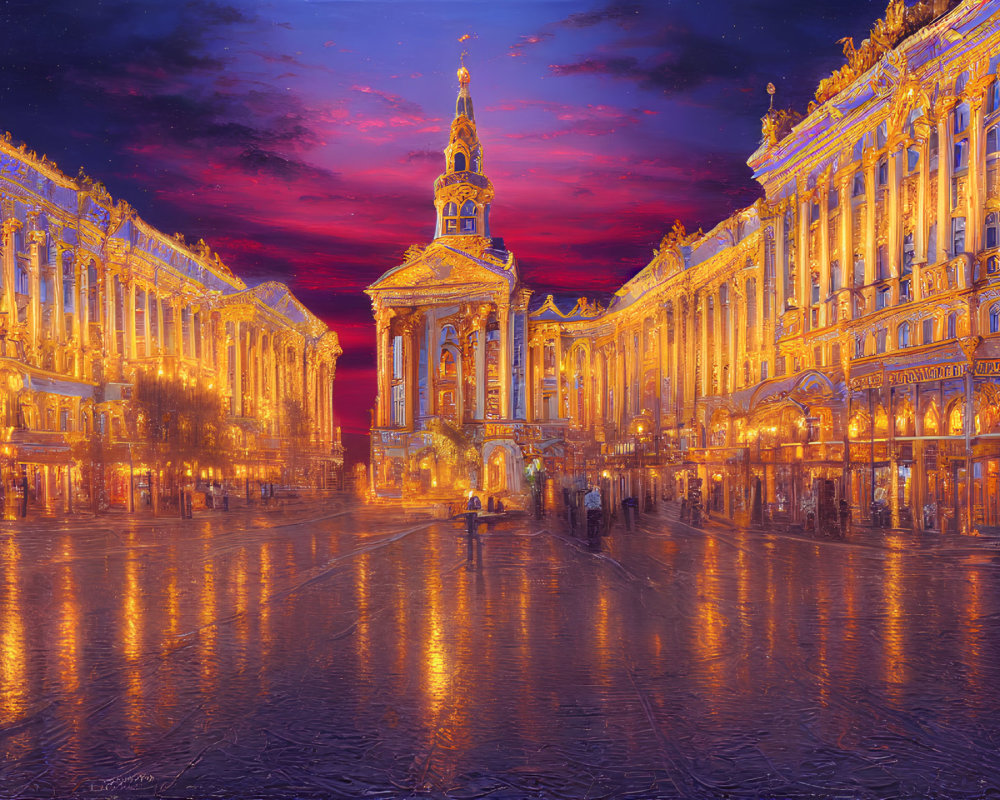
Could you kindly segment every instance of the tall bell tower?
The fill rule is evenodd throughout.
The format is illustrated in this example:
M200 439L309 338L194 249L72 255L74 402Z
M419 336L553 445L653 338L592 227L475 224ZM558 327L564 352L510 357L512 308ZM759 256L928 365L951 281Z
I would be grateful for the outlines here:
M470 74L463 62L457 73L460 86L448 144L444 151L445 159L445 172L436 179L434 185L434 200L437 216L435 238L457 236L474 236L489 237L489 210L494 194L493 185L483 172L483 152L477 133L472 100L469 90Z

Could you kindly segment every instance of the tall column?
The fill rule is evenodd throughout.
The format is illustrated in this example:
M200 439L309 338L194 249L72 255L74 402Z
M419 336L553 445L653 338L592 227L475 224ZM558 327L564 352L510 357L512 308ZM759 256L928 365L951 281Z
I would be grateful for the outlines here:
M811 299L811 266L809 248L810 207L813 193L806 190L804 181L799 180L798 209L797 263L796 302L797 307L801 309L808 309ZM803 333L809 326L808 320L803 318Z
M701 373L701 380L700 395L704 397L711 394L711 374L713 367L712 361L713 353L708 333L709 328L708 321L710 312L708 298L704 291L697 295L697 303L700 309L695 318L700 321Z
M46 239L45 231L29 231L28 235L29 249L29 303L28 328L32 341L36 343L40 341L41 329L40 281L41 265L41 251Z
M486 364L486 349L487 313L485 309L481 309L474 323L477 334L475 357L475 391L476 405L474 418L478 421L485 420L486 388L487 375Z
M929 188L929 150L927 137L925 136L917 140L917 147L919 155L916 218L914 229L914 253L913 276L911 292L915 300L922 299L922 288L921 273L924 265L930 262L927 251L928 242L927 229L927 208Z
M786 200L780 206L775 209L776 215L773 220L774 230L774 267L775 299L774 318L776 322L782 315L786 306L787 294L787 279L785 273L786 239L784 205L793 201Z
M555 369L556 385L556 401L555 406L557 419L562 418L563 378L564 373L563 368L563 360L562 337L561 332L557 328L554 334Z
M379 362L378 377L377 424L381 427L389 427L390 423L392 359L391 347L390 324L387 311L380 309L376 312L376 317L378 333L378 358ZM279 361L283 373L285 368L284 359L284 351ZM282 381L282 386L287 386L286 382Z
M8 315L8 325L13 326L17 320L15 297L15 261L16 257L15 250L16 231L22 228L22 224L13 216L3 221L3 286L4 308Z
M498 372L500 399L500 408L499 415L501 419L510 419L513 415L511 407L511 391L512 371L511 346L513 335L509 303L505 301L498 306L497 314L499 327L500 346Z
M876 274L876 257L877 251L875 214L876 210L876 188L877 166L878 160L873 151L869 150L863 155L863 165L865 181L865 232L864 236L865 286L869 286L874 283ZM868 308L874 308L873 304Z
M828 170L817 190L819 206L819 215L820 251L818 259L819 295L818 326L825 327L830 323L828 298L830 294L831 249L836 247L836 242L831 243L829 233L830 220L829 205L829 197L831 186L830 174Z
M64 300L63 259L65 257L64 252L57 247L56 263L51 266L52 274L53 297L52 302L54 310L54 317L52 327L52 335L61 344L66 341L66 334Z
M129 359L135 359L137 356L137 346L135 333L136 325L136 291L135 280L129 276L127 284L123 284L123 292L125 293L126 315L125 334L125 341L126 351Z
M233 351L234 362L232 394L233 398L233 414L237 417L243 417L243 392L242 388L243 378L242 329L241 331L242 322L236 319L233 324L234 328Z
M937 251L935 263L944 263L950 257L951 245L951 174L952 156L950 113L955 104L955 98L950 98L938 104L937 115L938 137L937 202Z
M902 235L901 236L902 217L900 191L902 176L902 164L905 152L900 142L888 155L889 183L888 198L887 240L889 263L889 276L897 281L901 274Z
M975 253L981 249L983 234L983 211L985 204L985 146L983 134L984 100L984 87L969 97L970 115L967 206L966 215L966 252Z
M841 219L840 230L841 278L841 287L853 287L854 273L854 263L853 220L851 197L851 193L853 181L853 172L849 165L841 169L836 178L839 193L840 215Z

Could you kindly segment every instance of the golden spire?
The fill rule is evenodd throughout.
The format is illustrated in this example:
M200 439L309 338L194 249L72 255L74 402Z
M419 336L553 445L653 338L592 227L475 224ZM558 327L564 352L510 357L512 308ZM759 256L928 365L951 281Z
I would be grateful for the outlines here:
M461 55L461 65L457 72L458 79L461 86L468 86L470 79L470 74L464 63L464 57L468 54L464 50Z

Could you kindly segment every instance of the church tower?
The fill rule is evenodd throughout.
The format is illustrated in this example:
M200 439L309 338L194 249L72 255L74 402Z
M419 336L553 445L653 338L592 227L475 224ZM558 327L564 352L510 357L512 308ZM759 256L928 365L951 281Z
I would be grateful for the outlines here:
M476 128L472 99L469 90L470 75L463 63L457 73L460 86L449 142L445 150L445 172L436 179L434 185L434 200L437 216L435 238L447 236L474 236L489 237L489 210L494 194L493 186L483 172L483 155Z

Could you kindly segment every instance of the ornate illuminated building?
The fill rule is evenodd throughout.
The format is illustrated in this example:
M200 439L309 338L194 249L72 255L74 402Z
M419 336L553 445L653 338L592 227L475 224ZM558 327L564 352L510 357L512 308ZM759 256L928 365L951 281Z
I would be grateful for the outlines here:
M56 512L90 508L155 506L177 500L177 487L200 488L225 481L241 494L259 481L330 483L342 464L342 451L332 413L333 378L340 349L336 335L278 282L247 288L202 241L190 247L180 235L167 236L146 224L125 201L114 202L102 185L84 176L69 179L50 160L12 145L9 134L0 143L0 209L2 216L0 299L0 505L12 516L27 493L32 504Z
M698 475L708 508L736 520L798 524L846 500L855 519L908 528L966 530L977 524L1000 525L1000 19L996 4L926 0L908 8L894 0L860 48L846 44L847 64L821 84L806 116L771 109L763 120L763 140L748 162L763 189L763 198L704 233L688 235L679 224L664 237L652 260L615 294L606 308L587 301L536 297L519 283L515 258L487 229L492 186L484 174L465 68L443 174L435 183L436 238L370 286L379 337L379 400L373 435L372 483L377 495L415 501L453 497L469 485L515 498L524 492L524 465L537 458L554 482L604 477L613 497L677 495Z

